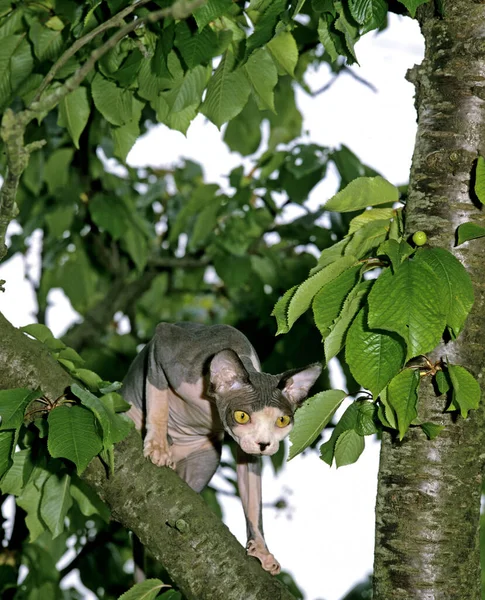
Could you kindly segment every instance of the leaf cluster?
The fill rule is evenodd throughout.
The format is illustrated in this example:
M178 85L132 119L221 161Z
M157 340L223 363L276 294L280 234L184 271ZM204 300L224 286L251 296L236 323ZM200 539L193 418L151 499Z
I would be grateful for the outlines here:
M336 425L329 440L320 447L321 458L330 465L335 457L337 466L356 461L364 447L364 436L383 428L394 430L401 440L410 426L419 425L430 438L436 435L442 427L419 420L418 409L420 376L433 376L439 394L448 395L444 410L459 412L464 419L470 409L477 409L480 398L479 383L463 366L450 364L444 357L434 365L424 356L435 349L443 338L453 340L460 334L474 301L472 283L463 265L448 251L442 248L414 248L405 240L402 209L398 204L398 190L380 177L355 179L328 202L324 208L342 213L353 211L347 235L341 240L324 250L307 279L289 289L275 305L273 312L278 324L278 333L287 333L301 316L310 309L323 340L326 362L342 353L355 381L368 392L370 400L358 400L349 406ZM337 389L309 398L301 408L290 438L293 442L290 458L314 442L342 402L346 394Z
M102 381L94 372L78 367L83 361L76 352L54 337L45 325L36 324L23 328L24 332L43 342L60 363L76 378L85 381L102 396L98 396L76 383L71 386L70 391L56 399L45 398L40 390L32 392L26 389L0 390L0 488L3 493L16 495L18 504L26 513L26 522L30 535L30 542L34 542L47 531L52 540L65 533L66 519L74 502L77 510L88 518L95 514L108 522L109 511L96 495L79 477L92 459L99 454L109 470L113 468L113 445L126 437L134 423L120 412L130 408L115 391L120 385Z

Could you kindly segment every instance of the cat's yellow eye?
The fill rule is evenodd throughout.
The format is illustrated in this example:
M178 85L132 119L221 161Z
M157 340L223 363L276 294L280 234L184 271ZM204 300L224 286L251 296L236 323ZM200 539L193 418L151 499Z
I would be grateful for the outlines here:
M238 410L234 412L234 418L237 423L241 424L245 424L249 422L250 421L250 417L246 412L239 410Z
M291 417L288 415L285 415L278 417L276 421L276 426L282 428L283 428L289 425L291 421Z

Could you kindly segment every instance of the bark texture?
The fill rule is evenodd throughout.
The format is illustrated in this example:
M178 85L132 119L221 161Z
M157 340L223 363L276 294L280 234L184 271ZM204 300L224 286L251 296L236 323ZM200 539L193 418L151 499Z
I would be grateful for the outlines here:
M156 467L143 458L140 435L135 432L115 447L115 473L108 478L104 468L98 459L93 460L83 475L110 507L114 518L133 531L165 568L188 600L295 600L291 593L276 579L263 570L256 559L247 556L245 550L227 528L206 505L201 497L191 489L170 469ZM41 344L29 338L15 328L0 313L0 389L19 387L40 388L52 398L59 396L72 381L68 375Z
M479 410L471 412L467 420L444 413L445 399L435 395L428 378L423 378L420 391L421 418L445 425L445 430L434 440L430 442L420 430L412 428L401 443L385 433L382 445L376 511L376 530L374 600L480 600L479 523L481 487L485 442L485 414L483 400ZM443 343L430 358L436 360L443 357L453 364L462 364L478 378L483 392L485 361L485 241L481 238L454 249L456 227L471 220L485 227L485 216L470 186L478 154L485 156L485 3L468 0L444 0L444 17L436 16L428 5L423 11L420 21L426 44L425 60L408 75L416 86L416 105L418 116L418 129L411 173L409 201L407 207L407 234L421 229L427 233L430 245L448 248L464 263L472 278L475 292L475 304L464 331L456 342Z

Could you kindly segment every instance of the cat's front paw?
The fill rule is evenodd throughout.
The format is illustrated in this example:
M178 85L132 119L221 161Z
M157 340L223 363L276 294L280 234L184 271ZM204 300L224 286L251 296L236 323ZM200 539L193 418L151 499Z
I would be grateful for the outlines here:
M259 560L264 570L268 571L273 575L277 575L281 569L280 565L273 555L269 551L262 540L249 540L247 544L247 553L251 556L253 556Z
M144 443L144 454L145 458L149 458L151 462L158 466L166 466L173 469L175 468L175 464L172 458L171 448L166 440L162 442L161 440L147 436Z

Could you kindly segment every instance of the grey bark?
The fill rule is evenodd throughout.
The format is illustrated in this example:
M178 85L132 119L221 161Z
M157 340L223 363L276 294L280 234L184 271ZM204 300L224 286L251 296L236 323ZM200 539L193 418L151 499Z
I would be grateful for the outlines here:
M485 436L485 413L483 404L466 419L443 412L446 402L443 396L436 397L428 378L422 378L420 393L421 415L424 419L445 425L444 431L432 442L418 429L411 429L401 443L385 433L382 445L376 511L376 536L374 578L374 600L476 600L481 599L479 549L479 519ZM411 173L407 214L407 234L421 229L427 233L430 245L450 249L465 265L473 280L476 301L464 331L457 341L444 343L429 357L434 360L444 357L451 363L463 365L478 378L483 392L485 361L485 239L471 241L455 249L455 232L458 224L470 221L485 225L485 216L470 187L477 156L485 156L485 4L466 0L444 0L444 17L433 14L431 5L424 8L420 20L426 43L424 62L409 73L416 86L418 129Z
M140 437L135 431L115 448L115 472L108 477L102 464L96 457L82 476L110 506L114 518L133 531L165 568L188 600L295 600L291 593L276 579L263 570L257 560L247 556L245 551L228 529L206 505L200 495L194 492L170 469L156 467L143 458ZM73 381L41 343L29 338L14 327L0 313L0 390L18 387L40 388L51 398L57 398Z

